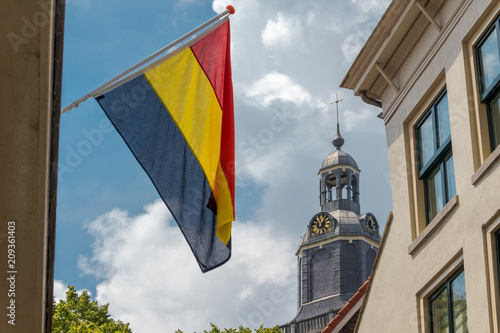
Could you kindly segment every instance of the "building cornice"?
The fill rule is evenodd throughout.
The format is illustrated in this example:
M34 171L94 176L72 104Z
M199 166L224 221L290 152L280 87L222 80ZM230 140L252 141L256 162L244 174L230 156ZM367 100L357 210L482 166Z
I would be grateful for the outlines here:
M355 240L362 240L366 242L372 246L377 248L379 247L379 243L365 236L361 235L351 235L353 236L345 235L338 235L331 238L323 239L318 241L314 241L304 245L300 246L299 247L295 255L298 256L302 251L313 248L317 247L321 248L325 245L337 241L347 240L351 242Z
M402 102L413 88L418 79L419 79L449 36L458 22L466 12L467 9L472 2L472 0L463 0L459 5L451 17L442 29L440 33L422 59L415 68L414 70L401 88L398 94L393 98L391 102L384 110L381 117L386 125L388 123L395 112L400 106Z
M444 2L440 1L430 0L425 3L416 0L406 1L400 1L394 0L389 7L372 34L377 36L378 42L373 41L372 35L363 47L348 71L340 86L352 90L355 95L359 95L362 91L372 98L380 99L383 91L389 86L395 90L395 95L385 107L381 117L387 123L417 82L448 37L473 0L462 0L446 23L439 24L432 16L443 6ZM394 78L402 63L414 47L428 26L433 26L437 31L437 35L429 48L409 76L402 82L396 82ZM398 12L399 16L397 20L391 19L391 14ZM383 35L384 41L380 40ZM418 30L414 27L418 25Z

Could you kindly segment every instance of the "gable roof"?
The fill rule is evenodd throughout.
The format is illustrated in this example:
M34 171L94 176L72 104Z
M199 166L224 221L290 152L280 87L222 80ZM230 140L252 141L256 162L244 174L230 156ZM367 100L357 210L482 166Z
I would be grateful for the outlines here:
M360 308L368 287L369 281L369 277L366 282L359 288L357 292L348 302L337 314L335 318L331 320L322 332L323 333L336 333L340 331L344 327Z
M303 304L299 310L296 316L290 323L298 322L316 317L333 312L334 313L338 311L346 304L346 298L342 298L339 294L335 296Z

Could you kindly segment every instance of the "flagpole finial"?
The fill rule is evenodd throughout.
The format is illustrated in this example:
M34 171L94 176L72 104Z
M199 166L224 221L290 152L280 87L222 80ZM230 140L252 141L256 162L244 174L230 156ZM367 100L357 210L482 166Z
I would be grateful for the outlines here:
M229 5L225 8L228 10L229 10L230 14L234 14L235 12L235 10L233 6Z

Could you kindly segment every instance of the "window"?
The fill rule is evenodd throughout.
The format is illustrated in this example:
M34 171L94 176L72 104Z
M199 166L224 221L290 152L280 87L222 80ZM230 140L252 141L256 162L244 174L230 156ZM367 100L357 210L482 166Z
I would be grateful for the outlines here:
M480 41L476 48L476 55L479 78L479 85L481 102L486 104L487 109L491 148L492 151L500 144L500 107L499 103L500 97L500 18L497 18L494 24L488 30L485 35Z
M431 323L431 333L468 333L466 297L464 271L461 269L442 285L429 299L429 304Z
M427 218L427 225L456 193L450 127L447 95L445 90L438 98L426 113L423 118L417 125L416 130L419 179L423 180L425 194Z

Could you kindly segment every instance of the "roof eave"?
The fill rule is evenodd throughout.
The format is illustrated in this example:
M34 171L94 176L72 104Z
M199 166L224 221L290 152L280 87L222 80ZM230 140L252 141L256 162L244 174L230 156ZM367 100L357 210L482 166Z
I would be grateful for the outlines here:
M362 90L360 81L363 75L368 71L373 59L383 43L390 35L391 30L393 29L401 15L410 2L412 3L416 0L393 0L389 5L387 9L384 13L371 34L361 49L341 82L340 87L348 89L353 91L355 95L359 95L360 91Z

